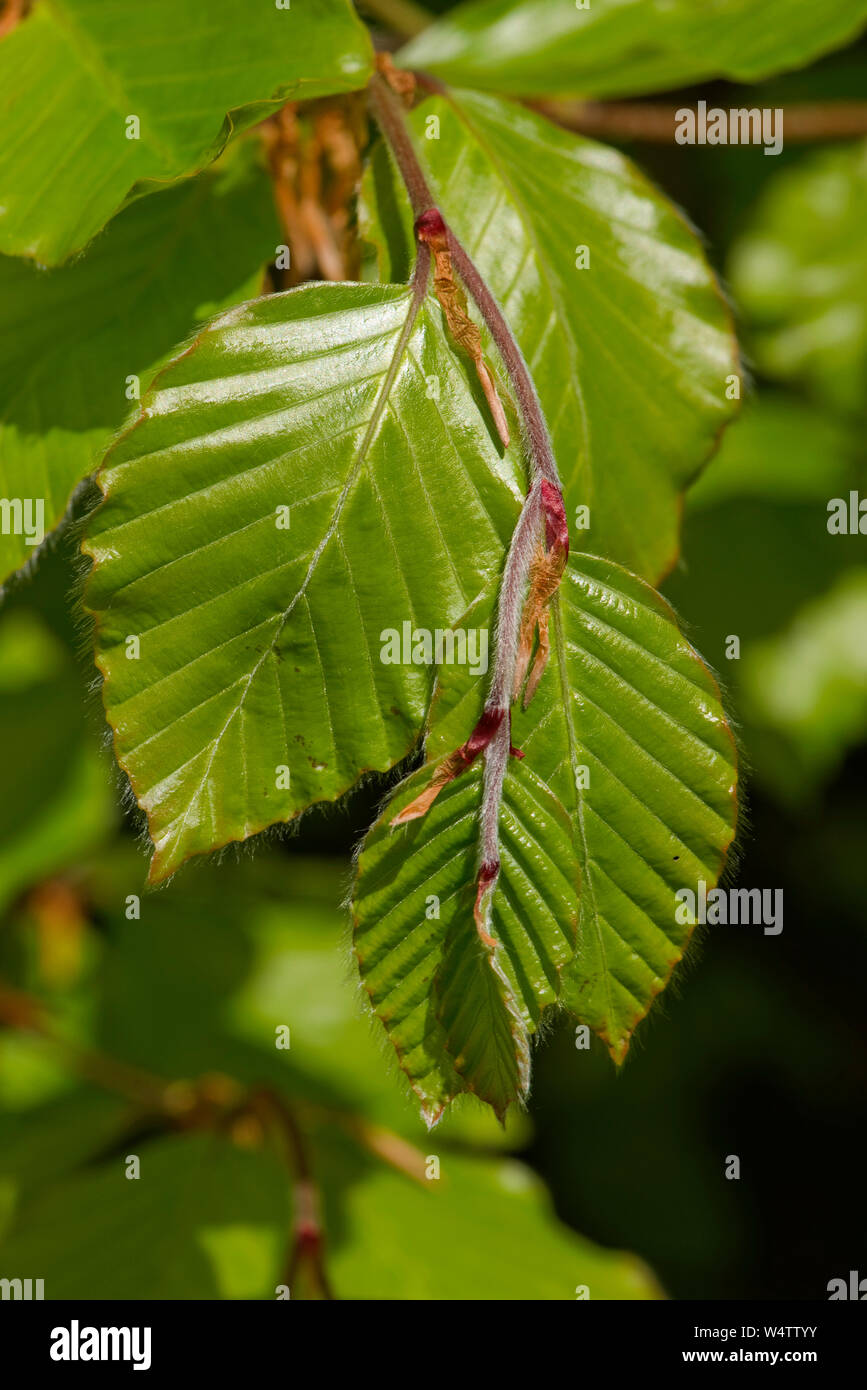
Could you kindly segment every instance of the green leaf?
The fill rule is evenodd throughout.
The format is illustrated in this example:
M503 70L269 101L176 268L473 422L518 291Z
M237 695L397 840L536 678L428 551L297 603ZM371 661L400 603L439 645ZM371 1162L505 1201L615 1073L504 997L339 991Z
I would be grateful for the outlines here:
M828 533L828 501L836 497L848 500L849 491L858 485L856 436L843 423L800 400L778 392L764 392L747 402L742 418L727 432L718 456L687 498L682 564L666 581L665 593L683 617L696 644L715 666L727 669L726 683L736 687L741 664L726 651L730 635L738 636L744 649L753 641L773 635L790 622L803 603L824 593L838 573L856 560L863 541L857 536L839 536Z
M850 665L838 644L836 614L857 618L857 604L843 598L848 575L863 562L864 539L860 536L829 533L829 503L838 498L848 512L851 491L859 486L857 429L795 397L769 390L750 400L737 424L728 432L716 460L687 499L682 566L666 580L665 592L681 613L695 641L712 662L726 670L726 681L740 726L740 738L755 781L785 806L802 803L835 768L840 752L858 737L857 640L853 635ZM817 722L808 730L795 713L811 707ZM795 656L805 662L796 679ZM829 697L836 688L840 708Z
M824 513L828 498L846 491L854 480L850 463L857 450L855 430L840 418L816 409L795 395L769 388L747 399L741 415L726 432L716 457L687 494L687 518L736 498L751 499L763 503L815 502Z
M546 1191L527 1168L513 1160L474 1160L449 1153L442 1158L441 1179L420 1186L380 1167L349 1178L350 1170L338 1170L342 1239L329 1251L329 1265L339 1297L360 1299L509 1300L623 1300L656 1299L664 1296L650 1270L634 1254L604 1249L556 1222ZM422 1260L409 1255L406 1238L411 1230L414 1249L424 1251Z
M765 735L761 771L786 802L797 802L837 771L846 751L867 739L867 567L861 566L841 576L829 592L804 607L786 630L751 647L744 655L740 676L745 717Z
M129 1150L140 1158L141 1177L129 1180L123 1153L93 1169L78 1172L22 1204L3 1245L3 1269L39 1272L45 1283L45 1299L159 1299L274 1298L289 1237L289 1182L277 1159L267 1151L244 1152L216 1134L141 1141Z
M520 95L571 94L596 97L626 96L678 87L717 77L748 82L796 67L854 39L867 21L866 0L837 0L830 6L806 0L714 0L714 4L697 4L695 0L588 0L583 4L545 0L469 0L414 38L398 57L403 66L430 71L453 83Z
M139 866L132 857L111 856L119 877L89 892L113 943L101 975L98 1031L92 1040L106 1053L161 1076L194 1076L218 1069L243 1083L272 1085L288 1096L394 1129L417 1141L426 1133L415 1106L409 1104L396 1066L384 1066L382 1044L346 983L345 916L335 904L336 886L349 882L349 862L292 857L289 876L285 856L266 851L238 862L198 866L195 876L180 875L142 905L146 928L124 916L124 894ZM527 1143L528 1119L513 1111L505 1134L488 1108L468 1101L451 1111L438 1137L446 1142L477 1142L488 1150ZM277 1028L290 1028L291 1048L275 1049ZM172 1019L171 1030L153 1028L155 1010Z
M851 147L818 153L772 179L748 227L731 252L729 272L733 287L753 327L751 346L759 369L771 378L805 383L819 400L846 411L862 414L867 386L867 246L863 232L867 215L867 141Z
M574 955L578 917L577 870L571 825L562 804L525 762L512 762L506 779L501 817L501 880L493 902L493 927L503 949L494 957L481 949L473 918L482 768L478 763L442 791L425 817L393 831L390 820L428 784L431 773L431 760L405 783L367 839L359 863L353 907L356 953L362 980L377 1016L382 1020L429 1124L436 1123L448 1102L465 1089L475 1093L502 1116L511 1099L526 1096L529 1080L526 1033L535 1029L543 1009L560 995L562 969Z
M97 621L98 662L117 755L147 816L155 850L150 879L160 881L187 858L292 819L313 802L336 798L369 769L385 770L409 752L423 723L433 677L426 665L383 662L383 633L403 626L447 629L499 572L523 487L515 444L502 459L483 411L446 339L439 309L427 302L416 315L411 291L401 287L317 285L247 304L215 320L158 379L143 401L141 418L110 453L99 478L106 499L92 520L86 549L95 562L86 600ZM140 656L127 660L127 637L139 638Z
M616 1062L625 1056L631 1035L683 955L691 929L676 920L676 890L716 881L735 827L735 751L714 680L677 627L672 611L645 583L603 560L582 555L571 559L554 609L551 659L536 696L526 711L514 710L512 736L525 758L510 761L500 822L502 871L492 904L498 955L529 1032L557 995L606 1042ZM476 1033L466 1030L456 1046L437 988L444 972L451 975L450 938L471 928L481 774L474 768L445 787L425 817L393 831L392 817L429 782L432 766L467 737L482 707L482 686L454 667L441 670L425 766L402 787L367 840L361 855L354 902L355 940L362 980L430 1121L459 1089L474 1088L498 1110L511 1080L511 1098L519 1097L517 1047L512 1046L512 1077L506 1074L502 1020L484 990L464 977L466 1015L478 1012ZM577 950L572 954L575 884L579 902ZM439 917L425 912L432 894L438 901ZM499 1087L481 1082L498 1068Z
M241 7L233 0L151 0L133 11L98 0L42 0L0 45L0 251L55 264L83 247L126 202L202 169L218 155L230 137L292 100L363 88L371 72L371 41L347 0L298 0L289 9L269 3Z
M571 525L576 526L578 506L589 506L589 528L572 534L582 547L613 559L654 583L673 565L677 552L681 493L708 456L738 404L728 398L739 367L729 314L695 235L675 210L620 153L559 129L533 113L497 98L461 92L423 102L410 119L416 150L429 175L435 198L501 305L532 372L551 432ZM383 273L404 276L412 232L405 200L381 163L375 165L366 187L367 233L380 247ZM439 120L439 139L424 138L432 116ZM589 267L577 269L578 248L588 248Z
M118 1143L134 1122L134 1111L128 1103L94 1089L77 1086L74 1091L51 1102L20 1114L3 1113L2 1134L0 1141L0 1184L8 1185L16 1205L28 1194L54 1181Z
M82 725L78 710L81 694L73 663L57 639L34 613L8 612L0 623L0 759L9 791L0 804L0 912L20 892L49 874L59 871L97 847L114 819L108 767Z
M42 501L44 532L58 525L79 482L92 468L130 408L129 391L146 388L160 359L206 315L257 293L279 238L268 178L258 166L253 148L236 147L214 172L126 209L82 261L47 273L23 261L0 257L0 490L4 497ZM25 534L5 530L0 539L0 581L35 553Z
M678 627L671 607L639 579L581 556L562 593L561 689L547 685L553 716L546 726L544 707L526 712L536 720L526 735L517 720L515 730L523 748L568 807L578 830L577 845L583 884L579 938L583 944L564 980L564 1002L605 1041L616 1062L624 1059L633 1031L667 983L686 949L692 928L675 920L676 892L705 880L709 887L717 881L736 828L736 751L715 680ZM575 769L587 766L591 785L584 793L576 785ZM565 705L560 690L568 688L570 699Z

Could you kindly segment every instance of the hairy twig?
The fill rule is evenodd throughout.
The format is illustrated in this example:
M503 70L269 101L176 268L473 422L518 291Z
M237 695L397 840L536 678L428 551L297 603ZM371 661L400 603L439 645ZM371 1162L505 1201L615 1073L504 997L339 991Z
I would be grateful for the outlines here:
M380 73L375 73L368 86L368 90L374 114L397 166L411 203L415 218L434 207L434 200L429 185L416 156L406 125L400 100Z
M568 530L559 476L542 407L523 354L501 310L479 270L434 203L432 192L416 155L400 102L379 74L370 83L374 111L407 190L415 218L415 230L419 255L446 246L449 260L487 326L513 388L529 462L529 487L506 558L498 602L494 662L485 710L468 740L437 767L428 787L394 819L397 825L425 814L440 789L483 754L484 768L475 918L481 941L493 952L498 944L489 931L489 907L499 873L499 818L509 754L522 755L510 745L510 708L529 654L525 649L537 624L547 653L547 606L556 589L568 552ZM534 690L542 670L536 665L532 678Z

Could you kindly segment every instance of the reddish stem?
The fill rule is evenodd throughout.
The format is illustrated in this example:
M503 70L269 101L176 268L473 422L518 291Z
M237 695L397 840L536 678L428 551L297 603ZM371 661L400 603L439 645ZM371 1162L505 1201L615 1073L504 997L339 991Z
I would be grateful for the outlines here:
M519 653L522 613L532 563L541 543L568 549L568 530L560 480L542 407L523 354L496 300L474 262L449 227L433 196L412 144L399 102L382 77L374 77L369 88L376 116L408 192L415 219L415 233L420 258L427 253L430 237L446 237L452 263L488 328L513 387L530 462L530 486L510 543L498 599L495 658L484 711L470 739L451 759L468 767L480 751L484 756L476 919L481 938L493 950L497 944L487 932L483 921L499 872L498 825L506 770L511 752L510 713ZM427 797L420 797L407 811L422 815L437 789L436 779ZM463 769L448 767L449 778ZM419 284L418 269L413 282Z

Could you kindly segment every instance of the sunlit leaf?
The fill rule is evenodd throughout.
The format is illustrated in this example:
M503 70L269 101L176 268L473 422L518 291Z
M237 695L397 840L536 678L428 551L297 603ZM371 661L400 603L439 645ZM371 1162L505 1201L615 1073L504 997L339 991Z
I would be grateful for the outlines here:
M397 286L313 286L248 304L214 321L156 382L144 401L140 420L111 452L99 478L106 499L91 523L87 548L96 563L86 600L96 618L105 703L117 755L147 816L155 850L151 879L165 878L186 858L293 818L315 801L335 799L369 769L387 769L411 749L423 722L432 683L431 666L414 660L383 661L387 631L447 629L498 575L522 487L517 445L503 459L478 400L444 336L440 310L427 302L416 316L411 291Z
M446 1153L438 1180L419 1185L381 1168L351 1179L351 1169L334 1174L343 1178L343 1201L336 1203L347 1235L334 1250L330 1262L338 1294L345 1298L373 1299L380 1298L455 1300L653 1300L664 1296L648 1267L633 1254L604 1248L566 1229L554 1219L546 1193L529 1169L513 1161L481 1161ZM413 1232L413 1247L425 1252L420 1260L408 1251L407 1232Z
M230 137L293 98L319 96L363 87L371 70L371 42L347 0L298 0L290 7L266 3L242 6L231 0L151 0L132 9L98 0L41 0L0 45L0 252L31 257L52 265L81 249L127 201L202 169L218 155Z
M865 0L836 0L832 6L810 0L715 0L712 5L691 0L574 0L468 0L417 36L399 55L401 64L436 73L450 82L522 95L559 93L606 97L670 89L721 76L744 83L798 66L853 39L867 21Z

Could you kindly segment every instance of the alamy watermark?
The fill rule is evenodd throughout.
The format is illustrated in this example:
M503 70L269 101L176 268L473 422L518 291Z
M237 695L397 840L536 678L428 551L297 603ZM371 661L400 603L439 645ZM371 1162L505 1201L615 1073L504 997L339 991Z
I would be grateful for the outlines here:
M764 145L764 155L778 156L783 148L784 113L782 108L738 108L729 110L708 106L706 101L699 101L696 108L679 108L675 114L675 139L678 144L721 145Z
M487 629L441 629L431 630L414 628L410 621L404 621L400 630L393 628L383 629L380 634L381 648L380 658L383 664L426 665L464 665L474 675L484 675L488 669L488 655L489 635Z
M827 1285L827 1289L830 1301L852 1300L857 1301L867 1301L867 1278L861 1278L857 1270L849 1270L848 1279L839 1277L830 1280Z
M675 919L680 925L710 924L761 925L765 935L779 935L783 929L783 893L782 889L708 888L706 880L699 880L696 889L682 888L675 893L676 902Z
M44 517L45 503L43 498L0 498L0 532L4 535L24 535L26 545L36 546L41 544L45 536Z
M846 498L831 498L827 504L828 517L826 525L828 533L832 535L867 535L867 498L862 498L857 490L851 490Z
M23 1301L44 1300L44 1278L7 1278L0 1278L0 1300L19 1300Z
M54 1361L118 1361L131 1362L133 1371L148 1370L151 1365L151 1353L152 1331L150 1327L110 1326L81 1326L78 1319L73 1319L69 1326L57 1326L51 1331L50 1358Z

